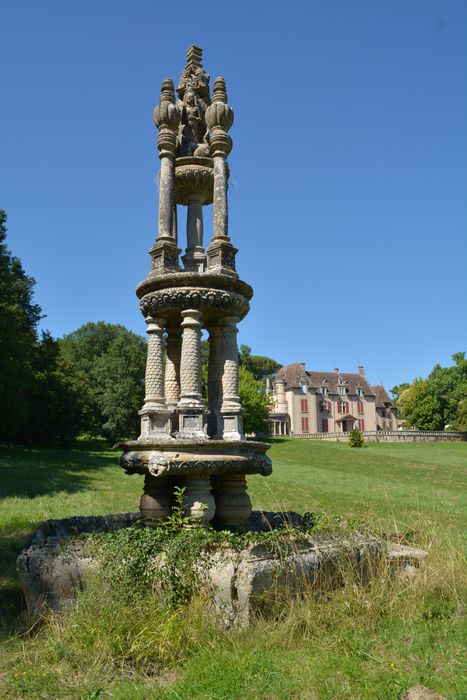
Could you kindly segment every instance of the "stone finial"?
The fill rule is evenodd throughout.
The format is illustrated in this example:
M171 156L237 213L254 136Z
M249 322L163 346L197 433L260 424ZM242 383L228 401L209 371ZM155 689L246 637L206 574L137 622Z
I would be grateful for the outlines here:
M227 101L228 100L225 82L222 77L217 77L214 84L212 103L208 108L205 115L207 125L211 131L210 139L211 151L213 156L215 153L222 154L226 157L232 149L232 142L227 133L234 121L234 113Z
M176 132L179 126L181 117L180 113L175 103L175 94L173 81L169 78L163 80L161 90L160 100L153 113L155 123L159 129L167 128L171 131Z
M202 59L203 49L193 44L188 48L187 53L187 65L192 65L197 67L202 68Z

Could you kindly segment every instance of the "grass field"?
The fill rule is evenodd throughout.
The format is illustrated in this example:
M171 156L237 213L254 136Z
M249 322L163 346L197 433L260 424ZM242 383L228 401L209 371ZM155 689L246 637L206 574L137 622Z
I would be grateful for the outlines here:
M81 443L78 450L0 449L0 604L3 654L0 664L0 697L93 698L311 698L397 699L406 688L421 683L455 700L467 698L467 684L461 667L465 641L461 604L465 585L464 534L466 522L467 443L403 444L372 444L358 451L339 443L275 440L271 449L274 471L270 478L250 477L249 490L255 508L270 510L324 511L365 522L379 532L399 534L430 551L430 559L416 580L403 583L382 582L369 590L344 590L326 601L309 600L295 603L280 623L260 620L247 631L225 633L211 627L196 607L170 614L155 609L152 625L147 609L141 623L159 651L159 667L151 672L131 660L140 637L135 631L137 611L115 608L104 626L109 603L84 600L80 609L66 622L53 616L38 632L22 635L22 600L15 574L15 559L27 537L43 519L136 510L143 479L125 476L117 466L117 454L100 443Z

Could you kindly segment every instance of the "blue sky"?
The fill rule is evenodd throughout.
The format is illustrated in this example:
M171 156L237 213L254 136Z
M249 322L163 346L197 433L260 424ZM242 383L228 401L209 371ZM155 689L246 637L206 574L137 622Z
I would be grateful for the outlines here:
M145 333L134 289L149 269L147 250L156 237L158 159L152 113L164 76L177 79L184 65L186 48L194 42L204 48L204 62L212 80L224 75L235 114L231 157L230 235L240 250L237 258L239 274L256 289L250 313L240 326L239 341L284 363L304 361L309 369L353 371L362 363L371 382L392 385L427 374L435 363L449 364L451 354L466 348L467 102L467 3L463 0L319 0L279 2L161 2L141 0L1 0L0 85L0 206L8 210L9 246L37 281L36 298L47 316L42 325L58 337L89 321L117 322Z

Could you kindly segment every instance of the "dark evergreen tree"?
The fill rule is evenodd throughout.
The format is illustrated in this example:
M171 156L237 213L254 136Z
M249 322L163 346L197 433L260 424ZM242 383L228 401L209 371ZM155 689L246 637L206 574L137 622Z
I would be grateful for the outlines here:
M37 325L42 315L40 306L34 303L33 296L35 280L26 274L19 259L11 254L6 243L6 212L0 208L0 442L20 442L27 431L29 413L28 402L28 392L33 380L33 362L34 348L37 337Z

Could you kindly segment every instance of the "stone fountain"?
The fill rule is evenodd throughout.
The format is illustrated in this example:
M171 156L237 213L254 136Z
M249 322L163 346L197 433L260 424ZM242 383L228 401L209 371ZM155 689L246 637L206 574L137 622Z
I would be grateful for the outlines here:
M238 251L231 242L228 230L228 157L233 143L228 133L234 119L223 78L215 79L211 98L208 75L202 66L202 49L191 45L177 88L177 100L172 79L163 79L159 103L153 113L157 127L160 164L158 229L157 240L150 249L151 270L137 288L141 310L147 323L148 343L144 404L141 410L141 434L138 440L122 443L121 465L128 474L144 474L144 491L140 504L141 515L161 522L170 514L175 486L183 486L185 512L195 521L205 524L211 521L221 528L243 529L251 514L251 503L247 492L246 475L258 473L266 476L272 472L271 462L266 454L269 444L246 440L243 431L243 411L239 397L237 325L248 312L253 290L237 273L235 258ZM202 328L209 333L208 390L207 406L203 401L200 345ZM211 240L205 250L203 236L203 207L213 205L213 228ZM187 207L186 250L180 256L177 209Z
M282 606L287 596L301 594L308 588L327 590L342 584L342 566L350 564L361 582L377 576L384 561L396 569L418 566L427 552L385 543L358 531L352 537L322 538L306 531L307 517L292 513L253 513L246 485L247 474L269 475L273 469L266 453L270 444L245 439L238 385L237 324L247 315L253 289L237 275L235 258L237 252L228 235L228 156L233 145L228 132L233 123L233 112L228 102L224 79L216 78L211 98L208 75L202 67L202 50L192 45L177 88L177 100L172 79L163 80L159 103L154 112L160 161L158 236L150 251L152 269L136 289L147 325L148 341L144 405L141 410L141 437L122 444L121 465L127 473L145 475L139 513L77 517L43 522L17 559L17 570L31 615L41 615L45 607L60 610L73 603L89 576L102 565L87 547L83 534L106 533L141 523L141 516L159 524L171 514L176 486L183 487L183 506L192 523L212 524L221 529L264 531L285 527L288 545L282 554L266 541L246 541L242 550L227 545L208 553L194 565L194 573L222 623L228 626L247 624L254 615L274 611L273 601ZM200 345L202 328L210 334L206 405L203 401ZM184 255L178 245L177 207L187 206L187 241ZM213 205L213 233L206 250L203 241L203 207Z

